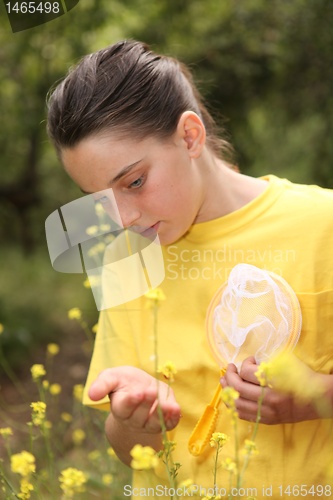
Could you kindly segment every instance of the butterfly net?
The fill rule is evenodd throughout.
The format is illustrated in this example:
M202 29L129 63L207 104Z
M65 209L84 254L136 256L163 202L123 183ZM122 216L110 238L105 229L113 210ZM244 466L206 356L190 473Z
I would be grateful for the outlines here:
M247 264L239 264L234 267L229 276L228 281L216 295L213 300L208 313L208 335L212 350L221 364L232 363L239 367L242 361L249 356L254 356L257 364L269 358L277 351L295 345L298 339L301 327L301 316L299 304L296 295L286 281L278 275Z

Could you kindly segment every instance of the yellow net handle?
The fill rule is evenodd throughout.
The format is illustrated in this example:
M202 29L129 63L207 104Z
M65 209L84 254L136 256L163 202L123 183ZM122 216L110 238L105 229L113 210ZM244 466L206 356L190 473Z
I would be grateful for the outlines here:
M218 407L220 402L221 396L221 392L222 388L220 383L219 383L210 402L206 407L204 411L196 425L189 439L188 446L189 452L194 456L198 456L202 453L210 438L215 429L216 424L219 413ZM221 369L221 377L225 374L226 369Z

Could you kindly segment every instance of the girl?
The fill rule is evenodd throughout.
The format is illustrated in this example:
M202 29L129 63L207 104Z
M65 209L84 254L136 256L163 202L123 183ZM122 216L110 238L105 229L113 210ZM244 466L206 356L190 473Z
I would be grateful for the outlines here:
M198 458L189 454L187 444L190 434L214 390L219 377L219 369L210 352L205 334L205 315L211 298L236 264L243 262L278 273L287 280L298 296L303 316L303 327L295 353L323 385L328 401L333 401L333 273L333 192L316 187L296 185L271 175L257 179L242 175L231 165L228 142L217 137L213 120L204 105L187 69L175 59L155 54L144 44L134 41L123 41L85 57L56 88L49 99L48 131L66 171L85 193L92 193L112 188L124 227L155 230L163 247L165 278L161 286L166 298L160 305L158 319L158 361L161 366L171 360L178 370L172 392L164 382L159 384L159 401L170 438L176 442L174 461L182 463L177 478L193 480L194 492L203 495L213 483L213 450L208 446ZM144 297L102 312L83 403L108 411L106 433L119 458L128 465L131 461L130 451L136 443L162 449L161 424L158 412L152 316ZM290 394L284 395L266 386L257 441L259 454L251 460L246 474L246 485L257 498L282 498L288 488L306 486L307 490L321 486L328 492L327 468L331 459L332 405L323 419L312 401L301 403ZM230 363L220 384L235 388L240 395L237 401L239 443L251 437L261 391L255 372L258 368L252 356L238 368ZM134 471L132 496L150 485L142 471ZM155 469L155 496L160 498L161 486L167 484L163 464ZM229 415L223 410L216 430L233 436ZM219 466L217 484L225 486L228 474ZM225 457L234 456L231 437L225 446Z

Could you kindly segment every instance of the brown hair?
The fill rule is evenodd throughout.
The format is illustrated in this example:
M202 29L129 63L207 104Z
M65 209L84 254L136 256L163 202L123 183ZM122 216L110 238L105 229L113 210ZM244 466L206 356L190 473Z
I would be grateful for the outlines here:
M229 157L232 149L227 141L218 137L214 120L203 103L200 93L194 85L192 75L186 66L172 57L162 56L152 52L146 44L135 41L122 41L84 57L77 66L71 69L65 78L48 97L48 120L47 127L48 133L58 152L62 149L72 147L87 136L107 130L114 130L118 134L127 136L130 131L131 136L139 139L149 136L168 138L175 132L180 117L183 112L189 110L196 112L202 119L206 129L208 147L218 156L227 152Z

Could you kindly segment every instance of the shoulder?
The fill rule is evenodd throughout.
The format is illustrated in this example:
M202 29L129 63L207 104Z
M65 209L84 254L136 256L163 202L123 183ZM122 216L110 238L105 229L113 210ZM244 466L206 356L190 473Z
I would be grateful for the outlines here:
M297 215L308 220L318 220L319 223L331 223L333 226L333 190L315 185L309 185L294 183L286 179L281 179L274 176L269 176L268 179L280 189L280 202L291 217Z

